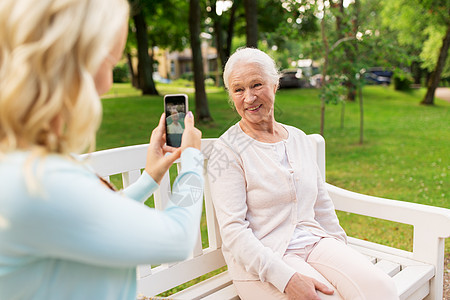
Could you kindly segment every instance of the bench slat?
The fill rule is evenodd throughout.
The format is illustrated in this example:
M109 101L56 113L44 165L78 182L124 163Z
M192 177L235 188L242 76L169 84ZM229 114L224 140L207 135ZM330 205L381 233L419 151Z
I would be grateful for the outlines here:
M193 279L217 269L225 265L225 262L222 253L220 249L212 251L205 249L203 255L178 263L170 267L170 269L164 269L158 270L158 268L153 269L153 274L140 278L137 283L137 287L138 293L149 296L158 294Z
M219 299L228 300L240 300L240 297L239 297L235 288L233 285L230 285L218 291L213 294L206 297L202 298L202 300L215 300Z
M392 277L398 273L398 271L399 273L401 268L400 264L392 262L393 261L384 260L380 260L374 265L379 268L385 273Z
M182 299L190 300L203 299L214 294L217 298L209 298L211 299L233 299L233 296L237 296L236 292L232 295L228 289L222 296L229 295L224 298L217 296L219 295L215 293L225 288L231 286L233 290L232 281L227 271L226 271L208 279L186 289L171 296L171 298L183 300Z

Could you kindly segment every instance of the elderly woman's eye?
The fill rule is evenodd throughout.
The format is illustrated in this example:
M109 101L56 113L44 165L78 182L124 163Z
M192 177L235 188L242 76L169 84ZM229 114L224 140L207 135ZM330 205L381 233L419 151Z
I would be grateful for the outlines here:
M258 83L254 84L254 87L258 87L262 86L262 83Z
M235 91L237 93L244 91L243 90L243 88L236 88Z

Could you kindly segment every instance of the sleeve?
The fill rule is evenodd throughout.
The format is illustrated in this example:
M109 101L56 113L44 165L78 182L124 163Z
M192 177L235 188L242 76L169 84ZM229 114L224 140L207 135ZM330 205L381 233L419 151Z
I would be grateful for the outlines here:
M158 184L154 180L148 173L144 171L138 179L138 180L121 191L128 197L135 200L139 202L143 202L148 199L153 192L158 188Z
M246 196L246 184L243 167L239 157L229 148L218 140L215 144L208 164L209 180L213 200L224 246L230 250L236 262L243 265L247 271L256 275L264 282L270 282L275 286L283 293L286 285L295 272L295 270L289 266L282 260L281 255L276 253L271 249L263 245L256 237L249 226L249 222L246 218L247 211Z
M189 147L181 155L182 169L174 184L177 194L190 199L190 202L180 203L172 193L171 198L172 203L163 211L158 211L110 190L103 186L95 175L81 168L65 168L46 172L44 177L45 199L35 199L20 215L20 222L27 230L18 230L21 236L16 237L27 247L42 255L73 260L89 264L113 267L132 267L142 263L155 264L183 260L190 254L197 238L202 208L203 182L203 159L200 151Z
M320 171L316 163L316 167L317 181L318 192L316 202L314 206L315 218L326 232L337 239L347 243L347 237L345 232L340 225L336 214L334 205L331 198L328 193L324 181L321 176Z

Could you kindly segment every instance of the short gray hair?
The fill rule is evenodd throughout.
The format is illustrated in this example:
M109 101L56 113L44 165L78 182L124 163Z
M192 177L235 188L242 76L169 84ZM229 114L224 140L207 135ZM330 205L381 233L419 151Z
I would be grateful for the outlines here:
M277 67L273 59L267 54L259 49L243 47L236 50L235 53L230 56L225 66L223 76L224 84L227 89L229 88L229 77L232 72L236 66L240 62L249 63L253 63L259 65L264 73L269 79L272 83L278 86L279 82L280 75Z

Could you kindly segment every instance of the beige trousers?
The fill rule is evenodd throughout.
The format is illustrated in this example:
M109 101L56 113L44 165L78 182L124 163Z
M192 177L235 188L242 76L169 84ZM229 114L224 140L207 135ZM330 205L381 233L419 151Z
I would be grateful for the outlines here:
M397 291L392 279L386 274L375 266L364 256L350 247L332 238L323 238L317 243L304 249L300 249L293 252L286 253L283 258L284 262L296 269L299 273L316 279L334 290L334 295L326 295L320 292L317 293L321 299L368 300L390 300L398 299ZM276 300L274 299L288 300L287 294L282 293L270 283L258 281L233 281L239 295L242 300Z

